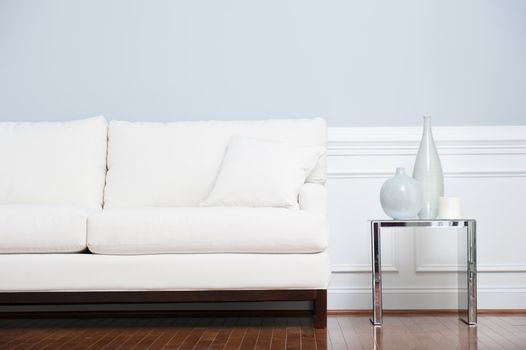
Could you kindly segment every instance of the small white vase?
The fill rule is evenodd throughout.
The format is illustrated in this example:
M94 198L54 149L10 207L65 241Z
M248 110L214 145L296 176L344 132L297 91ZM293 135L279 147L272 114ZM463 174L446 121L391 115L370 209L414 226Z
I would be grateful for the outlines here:
M397 168L395 175L386 181L382 186L380 193L380 201L383 209L386 214L396 220L407 219L411 219L415 218L422 207L422 192L419 183L414 179L406 175L404 168Z
M424 115L424 128L422 138L416 159L413 172L413 176L421 185L423 197L423 207L419 214L420 219L435 219L438 214L438 198L444 195L444 185L443 174L440 160L432 134L431 123L431 117Z

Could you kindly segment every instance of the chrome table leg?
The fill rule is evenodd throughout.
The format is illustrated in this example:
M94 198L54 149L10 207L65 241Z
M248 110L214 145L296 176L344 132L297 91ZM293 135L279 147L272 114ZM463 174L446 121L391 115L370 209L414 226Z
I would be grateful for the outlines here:
M372 221L371 224L371 230L372 264L372 295L373 313L371 321L375 326L381 326L383 321L382 298L382 282L381 259L381 246L380 223Z
M476 242L476 221L469 221L467 227L467 270L468 306L468 310L466 323L470 325L476 325L477 321L477 265Z

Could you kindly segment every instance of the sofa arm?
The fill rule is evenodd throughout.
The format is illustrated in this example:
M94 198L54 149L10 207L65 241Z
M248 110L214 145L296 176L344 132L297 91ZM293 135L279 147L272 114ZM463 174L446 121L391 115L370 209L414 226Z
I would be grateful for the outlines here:
M300 190L299 197L299 205L300 209L310 212L321 214L325 216L327 211L327 198L326 189L324 185L315 183L305 183Z

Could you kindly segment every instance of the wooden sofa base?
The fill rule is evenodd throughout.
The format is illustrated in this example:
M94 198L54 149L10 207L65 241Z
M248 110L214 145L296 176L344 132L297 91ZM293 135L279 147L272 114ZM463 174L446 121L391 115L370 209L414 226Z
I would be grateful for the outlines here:
M317 290L230 290L208 291L143 291L79 292L18 292L0 293L0 305L57 305L80 304L144 304L167 303L229 302L285 301L312 301L313 305L311 312L314 328L326 328L327 322L327 291L323 289ZM212 312L212 314L224 315L228 313Z

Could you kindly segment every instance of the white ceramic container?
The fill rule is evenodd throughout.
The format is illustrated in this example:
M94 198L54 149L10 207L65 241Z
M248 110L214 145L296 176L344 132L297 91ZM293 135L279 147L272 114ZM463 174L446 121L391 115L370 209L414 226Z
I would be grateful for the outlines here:
M414 219L422 208L422 192L419 183L414 179L406 175L404 168L397 168L395 175L387 180L383 185L380 192L380 202L385 213L393 219Z

